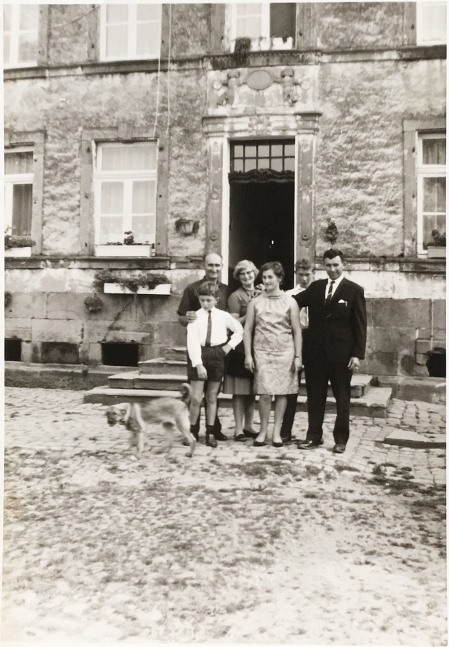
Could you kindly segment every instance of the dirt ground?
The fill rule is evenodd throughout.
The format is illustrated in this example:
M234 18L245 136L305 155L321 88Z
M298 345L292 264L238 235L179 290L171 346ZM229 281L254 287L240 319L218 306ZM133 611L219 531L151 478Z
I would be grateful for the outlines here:
M168 455L155 446L147 448L140 463L129 454L121 430L111 432L102 424L101 430L111 438L111 449L65 449L63 437L60 446L5 446L5 480L2 642L74 641L78 644L110 642L240 643L318 645L387 645L446 646L445 488L410 481L407 468L374 464L370 476L342 461L323 470L299 454L254 451L250 459L189 459L180 444ZM93 420L103 420L103 411L87 407L85 434ZM83 416L81 408L77 425L82 434ZM48 410L46 414L58 421L58 413Z

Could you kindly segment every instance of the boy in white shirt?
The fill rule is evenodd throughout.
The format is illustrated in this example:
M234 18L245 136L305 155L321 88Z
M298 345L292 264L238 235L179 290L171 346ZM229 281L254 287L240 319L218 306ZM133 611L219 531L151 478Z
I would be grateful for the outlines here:
M214 448L217 444L214 432L214 427L217 405L217 399L225 368L225 356L241 342L243 337L243 326L227 312L216 308L219 291L217 284L206 281L199 286L197 291L201 309L196 312L197 318L187 325L188 378L191 385L191 397L190 412L191 428L198 419L204 389L206 383L206 444Z

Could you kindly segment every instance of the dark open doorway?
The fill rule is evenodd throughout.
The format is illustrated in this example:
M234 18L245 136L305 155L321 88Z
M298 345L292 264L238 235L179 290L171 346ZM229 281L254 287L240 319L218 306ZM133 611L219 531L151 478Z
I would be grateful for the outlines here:
M258 268L266 261L278 261L282 263L285 273L284 290L294 286L294 144L290 141L271 141L267 142L250 142L231 145L230 200L229 269L228 283L231 289L239 287L232 277L235 264L242 259L252 260Z

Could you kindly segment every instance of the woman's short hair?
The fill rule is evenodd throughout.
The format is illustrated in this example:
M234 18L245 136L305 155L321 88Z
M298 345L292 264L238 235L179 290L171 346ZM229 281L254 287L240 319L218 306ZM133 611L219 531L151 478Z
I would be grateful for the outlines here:
M237 280L239 279L239 275L241 271L246 270L244 271L251 270L254 272L254 277L256 277L258 273L258 269L257 268L252 261L248 260L242 260L237 263L237 264L234 269L233 274L233 278Z
M262 275L264 271L272 270L275 275L280 279L280 284L282 284L285 276L285 272L283 267L281 263L277 261L272 261L263 264L259 270L259 276L262 280Z

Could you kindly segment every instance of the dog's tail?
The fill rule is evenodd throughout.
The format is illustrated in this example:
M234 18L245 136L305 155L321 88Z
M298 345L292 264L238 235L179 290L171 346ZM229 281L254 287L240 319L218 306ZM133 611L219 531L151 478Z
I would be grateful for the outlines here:
M187 383L182 383L179 388L181 392L181 398L184 403L188 406L190 405L191 395L191 386Z

